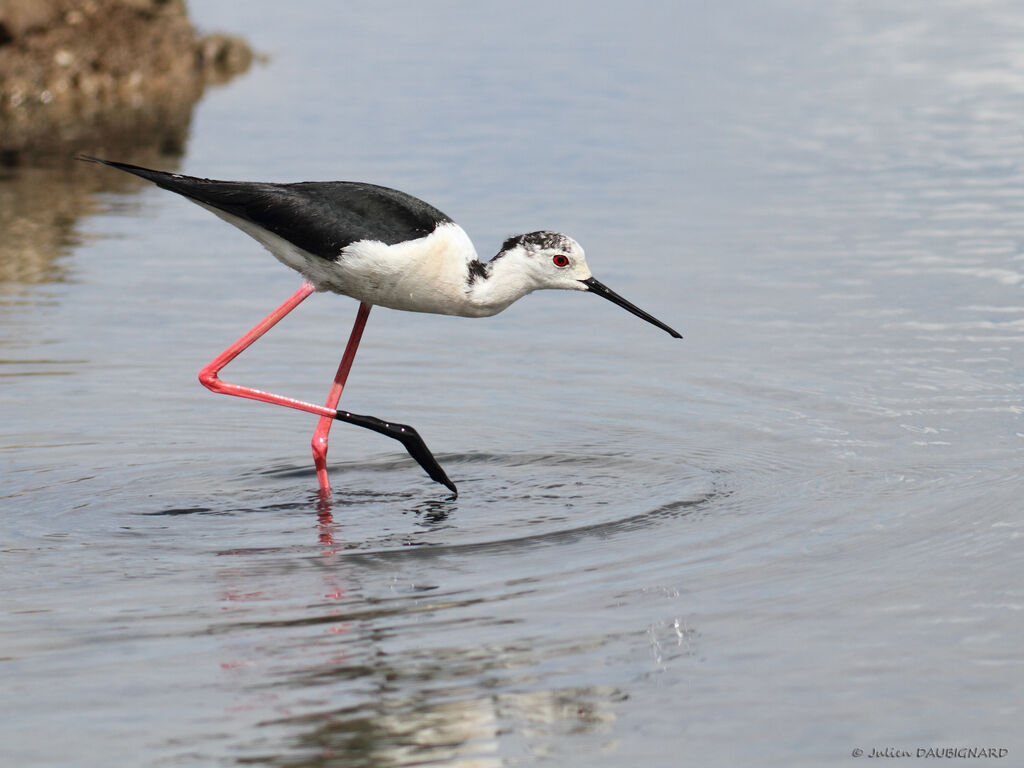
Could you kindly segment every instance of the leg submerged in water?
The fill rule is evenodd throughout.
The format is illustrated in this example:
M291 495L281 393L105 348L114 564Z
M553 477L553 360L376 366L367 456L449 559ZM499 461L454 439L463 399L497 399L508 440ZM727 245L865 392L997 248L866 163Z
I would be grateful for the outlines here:
M371 308L369 304L361 303L345 351L324 406L330 409L336 409L350 370ZM326 469L326 457L328 449L328 438L330 429L335 419L328 416L321 416L313 436L311 445L321 496L327 496L330 492L330 484Z
M326 470L327 441L331 425L335 419L367 428L398 440L433 480L444 485L457 495L457 488L447 477L417 432L409 426L386 422L371 416L364 416L336 410L368 317L370 305L361 303L354 326L325 405L321 406L296 399L223 381L219 377L220 371L253 343L267 332L316 290L312 283L306 283L280 306L198 372L200 382L213 392L251 399L304 411L321 417L313 436L312 447L321 497L325 497L331 492Z

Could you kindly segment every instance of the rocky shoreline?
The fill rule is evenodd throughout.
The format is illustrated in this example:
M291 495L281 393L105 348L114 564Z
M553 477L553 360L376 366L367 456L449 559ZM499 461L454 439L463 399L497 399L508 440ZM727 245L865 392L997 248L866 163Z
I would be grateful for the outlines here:
M148 149L175 156L182 151L192 108L207 84L224 81L250 67L254 54L243 40L223 34L199 35L189 21L184 0L0 0L0 165L15 166L82 150L99 151L104 147Z

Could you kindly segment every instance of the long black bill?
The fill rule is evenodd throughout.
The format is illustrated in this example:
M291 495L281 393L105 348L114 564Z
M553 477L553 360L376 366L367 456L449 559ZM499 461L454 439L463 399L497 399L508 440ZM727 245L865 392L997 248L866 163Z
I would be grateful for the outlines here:
M595 278L593 277L581 281L589 291L609 300L633 314L665 331L675 338L682 338L681 334L676 331L634 305L607 287Z
M433 480L446 486L457 497L458 492L456 486L447 476L415 429L411 426L383 421L375 417L355 414L345 411L337 410L335 419L348 423L363 427L398 440Z

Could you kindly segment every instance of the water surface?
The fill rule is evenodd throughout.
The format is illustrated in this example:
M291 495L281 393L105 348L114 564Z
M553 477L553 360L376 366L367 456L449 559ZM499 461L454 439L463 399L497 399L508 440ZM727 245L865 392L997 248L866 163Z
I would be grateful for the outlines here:
M685 334L680 342L593 296L535 293L495 318L477 321L373 310L344 398L348 408L416 425L461 491L453 501L387 439L338 425L331 444L332 501L319 504L307 446L315 418L210 394L195 382L195 371L299 286L298 280L257 245L199 208L133 180L88 181L109 169L11 171L0 183L10 220L0 285L3 657L2 742L10 765L642 765L848 765L854 748L998 747L1021 759L1021 465L1024 434L1024 171L1024 12L1011 2L933 3L655 3L627 10L579 3L470 8L462 4L269 4L195 3L197 24L244 34L270 61L203 99L178 170L219 178L372 180L422 196L462 223L486 259L510 233L553 227L578 238L598 279ZM228 379L315 401L324 397L357 307L350 299L317 294L225 371Z

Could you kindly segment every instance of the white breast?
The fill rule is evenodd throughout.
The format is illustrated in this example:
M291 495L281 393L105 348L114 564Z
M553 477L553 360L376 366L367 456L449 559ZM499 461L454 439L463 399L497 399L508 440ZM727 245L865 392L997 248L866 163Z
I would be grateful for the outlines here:
M331 266L332 277L323 287L351 296L365 302L401 310L467 316L480 316L480 309L468 300L467 264L478 256L467 234L456 224L447 222L425 237L389 246L378 241L359 241L344 248L339 261Z

